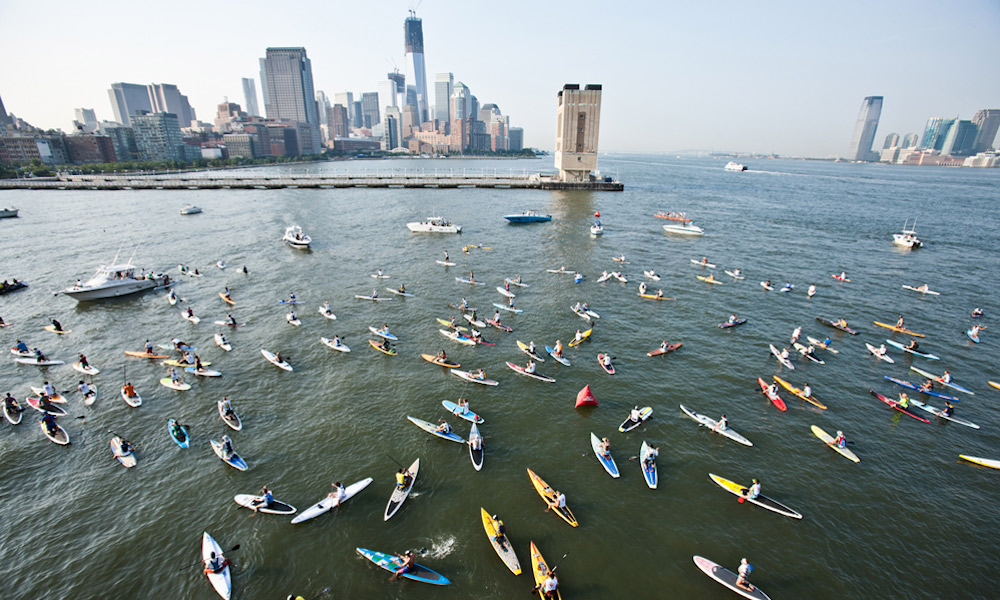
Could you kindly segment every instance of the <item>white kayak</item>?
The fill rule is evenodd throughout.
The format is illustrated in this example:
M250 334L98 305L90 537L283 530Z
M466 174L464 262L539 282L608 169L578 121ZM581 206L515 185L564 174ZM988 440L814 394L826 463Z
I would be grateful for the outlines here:
M214 573L210 572L206 573L209 580L216 592L225 600L229 600L231 595L231 584L230 569L227 563L220 572ZM202 554L203 566L207 564L213 552L218 557L223 555L222 549L214 539L206 532L203 533Z
M876 347L869 343L865 343L865 345L868 350L872 355L881 360L891 364L894 363L894 360L886 355L880 353Z
M650 271L643 271L644 276L654 281L660 281L660 276L656 274L653 270L648 270Z
M270 352L265 349L261 349L261 354L270 362L276 366L284 370L289 372L293 371L293 367L286 362L288 361L279 361L277 356Z
M121 445L122 441L121 437L116 435L110 440L110 447L114 457L126 468L130 468L135 466L137 462L134 452L130 449L124 453L121 450Z
M349 352L351 351L349 347L341 342L330 339L325 337L320 337L322 343L332 349L342 352Z
M345 487L345 497L338 503L332 498L328 496L323 498L322 500L303 511L290 522L296 524L312 519L321 515L342 504L364 489L373 482L373 478L369 477Z
M782 357L781 353L772 343L769 346L771 352L780 363L785 366L791 370L794 370L794 365L786 358Z
M88 375L96 375L100 373L99 369L89 365L85 367L80 363L76 362L71 365L73 369L81 373Z
M239 494L234 496L234 501L240 506L252 509L257 506L257 512L268 514L285 515L290 515L296 513L296 508L286 503L274 499L268 507L263 505L264 497L247 494Z
M690 259L690 262L698 266L706 267L711 269L715 269L716 265L710 263L704 262L700 260Z
M701 425L709 428L712 432L720 434L738 443L748 446L753 446L753 443L743 436L728 427L721 429L718 428L718 422L704 415L690 410L683 405L680 405L680 408L684 414Z
M225 351L228 352L232 350L232 346L231 345L222 334L217 333L213 335L216 345Z
M736 273L735 271L728 270L724 270L725 274L738 280L742 280L746 278L745 277Z
M497 386L498 382L494 380L483 378L485 379L480 379L471 373L466 371L462 371L457 369L453 369L449 372L467 381L489 386Z
M927 294L932 295L940 295L940 292L934 291L927 289L923 289L919 287L915 287L907 285L901 285L902 289L905 289L927 295Z
M320 306L318 312L328 319L332 320L336 320L336 315L330 310L324 310L324 307Z

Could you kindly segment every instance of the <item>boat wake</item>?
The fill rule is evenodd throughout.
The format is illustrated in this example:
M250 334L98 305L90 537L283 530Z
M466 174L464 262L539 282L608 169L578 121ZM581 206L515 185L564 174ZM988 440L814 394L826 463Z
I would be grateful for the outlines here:
M427 551L426 556L430 558L439 559L450 555L457 547L457 538L453 536L449 536L441 540L432 540L431 544Z

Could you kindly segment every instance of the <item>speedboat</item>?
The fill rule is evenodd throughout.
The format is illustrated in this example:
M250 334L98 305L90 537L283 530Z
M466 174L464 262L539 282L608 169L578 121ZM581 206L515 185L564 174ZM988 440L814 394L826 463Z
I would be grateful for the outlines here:
M189 215L201 213L202 209L192 204L185 204L180 210L180 215Z
M0 218L13 218L18 216L19 208L5 208L0 210Z
M725 165L724 170L728 171L739 172L747 171L747 167L743 164L737 163L734 161L730 161Z
M294 248L299 249L309 249L311 242L311 238L305 234L300 226L296 225L290 225L286 230L282 238L283 241Z
M79 302L105 299L126 296L154 289L163 289L174 284L166 274L141 273L137 274L135 268L131 263L131 258L127 263L117 264L117 253L110 266L99 266L94 276L85 282L79 283L71 287L55 292L55 295L67 295Z
M510 223L521 223L544 222L552 221L551 215L544 215L533 210L526 210L519 214L505 215L503 218L507 219Z
M590 231L591 235L596 236L603 234L603 227L599 221L595 221L595 223L590 227Z
M672 221L662 226L664 230L670 233L674 233L684 235L699 236L704 235L704 230L697 226L693 225L692 219L686 217L685 213L677 212L666 212L660 211L655 214L654 217L665 219Z
M422 221L406 223L408 228L411 232L440 233L461 233L462 227L451 222L439 216L429 217Z
M893 234L894 244L911 249L922 247L923 242L918 239L915 234L915 229L916 219L912 228L908 228L908 220L907 220L901 233Z

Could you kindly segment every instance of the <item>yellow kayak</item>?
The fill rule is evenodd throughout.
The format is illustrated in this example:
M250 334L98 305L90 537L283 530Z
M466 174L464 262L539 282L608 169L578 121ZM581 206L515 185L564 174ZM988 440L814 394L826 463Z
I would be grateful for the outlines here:
M642 298L656 300L673 300L676 298L661 296L654 294L638 294Z
M575 339L569 342L568 346L572 347L578 345L588 338L592 334L593 328L589 329L581 333L581 337L579 340Z
M368 339L369 343L372 347L381 352L387 355L393 356L397 354L396 350L393 347L387 350L381 347L380 343L374 340Z
M543 480L529 468L527 468L527 473L531 481L537 492L550 507L556 504L556 495L553 489ZM556 508L552 511L573 527L578 527L578 522L568 506L562 509Z
M540 587L546 577L549 567L535 545L531 540L530 546L532 569L535 583L539 588L537 592L540 598L547 600ZM561 594L557 588L555 598L561 600Z
M821 409L827 409L828 407L820 402L812 396L805 396L802 389L794 386L777 376L773 376L773 380L795 396L812 404Z
M711 276L706 277L704 276L699 276L701 275L695 277L698 279L707 283L712 284L722 285L722 282L716 280Z
M497 540L497 523L485 509L481 507L481 515L484 528L492 546L506 566L516 575L521 574L521 567L512 547L509 540L504 537L502 543Z
M826 443L829 447L850 460L856 463L860 462L860 459L851 451L846 448L841 448L834 443L834 438L828 434L822 429L814 425L811 428L812 433L817 437Z
M460 364L450 360L446 359L441 360L438 356L429 354L422 353L421 356L424 360L436 365L448 368L457 368L461 366Z
M926 337L924 334L917 333L907 329L904 327L897 327L893 325L877 321L873 321L874 324L881 327L897 332L921 338Z
M221 300L225 302L230 305L236 305L236 302L229 297L226 296L223 292L219 292L218 294Z

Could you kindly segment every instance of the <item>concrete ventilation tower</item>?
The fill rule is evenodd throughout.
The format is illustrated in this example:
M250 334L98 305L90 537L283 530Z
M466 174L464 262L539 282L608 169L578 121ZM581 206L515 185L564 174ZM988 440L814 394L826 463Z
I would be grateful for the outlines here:
M555 166L558 170L558 180L564 182L587 182L592 180L592 173L597 167L598 145L602 86L598 84L587 84L582 91L578 84L566 84L558 94L557 113L557 126L555 146Z

